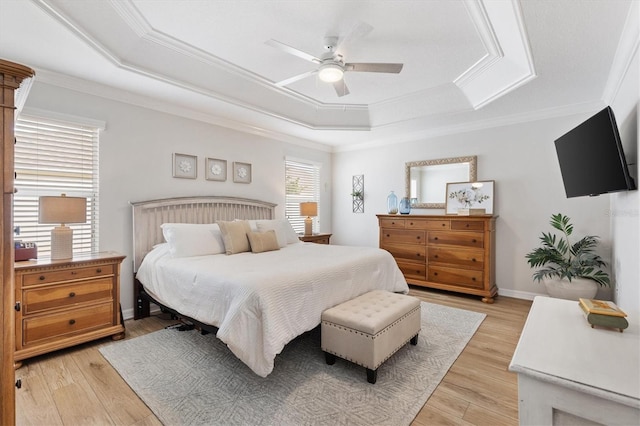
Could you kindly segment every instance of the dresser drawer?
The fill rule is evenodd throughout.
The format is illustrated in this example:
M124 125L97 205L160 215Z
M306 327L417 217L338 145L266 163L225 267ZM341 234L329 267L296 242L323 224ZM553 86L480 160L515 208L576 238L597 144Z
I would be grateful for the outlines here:
M406 279L413 279L424 280L426 275L426 266L424 262L414 262L397 259L395 260Z
M451 230L471 230L484 231L484 221L460 220L451 220Z
M441 220L426 220L410 219L406 219L406 223L405 227L409 229L439 230L450 230L450 221L445 219Z
M381 218L379 224L381 228L405 228L405 219L403 218Z
M52 309L65 308L72 305L101 300L112 300L113 296L113 279L110 277L106 277L88 281L75 282L71 284L31 288L23 291L22 305L23 315L31 314Z
M409 260L416 261L420 261L424 262L426 257L426 247L423 245L416 245L412 244L408 245L401 245L388 244L381 247L390 252L394 258L399 259Z
M113 303L108 302L101 304L72 310L55 314L45 315L28 318L23 320L23 328L22 332L23 340L22 345L27 345L41 342L51 339L70 336L113 325Z
M425 231L419 230L393 229L381 229L382 234L381 237L381 241L384 245L396 243L405 244L425 244Z
M435 245L451 245L464 247L483 248L484 246L484 237L483 233L473 232L448 232L430 231L428 234L428 243Z
M478 270L474 270L451 268L436 266L430 266L428 269L428 275L427 277L428 281L465 287L474 288L481 288L484 286L483 279L483 272Z
M114 274L114 264L105 264L107 265L102 265L46 271L31 273L25 273L22 277L22 286L30 286L64 281L68 281L101 276L108 276Z
M472 250L452 248L432 246L430 246L428 250L428 262L431 266L432 263L440 263L457 265L469 268L481 270L484 268L484 252L480 250Z

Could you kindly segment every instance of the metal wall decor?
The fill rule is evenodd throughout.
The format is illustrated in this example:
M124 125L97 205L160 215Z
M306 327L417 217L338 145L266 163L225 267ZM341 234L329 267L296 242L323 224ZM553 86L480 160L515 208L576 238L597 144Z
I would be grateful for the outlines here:
M364 175L354 175L352 178L352 207L353 213L364 213Z

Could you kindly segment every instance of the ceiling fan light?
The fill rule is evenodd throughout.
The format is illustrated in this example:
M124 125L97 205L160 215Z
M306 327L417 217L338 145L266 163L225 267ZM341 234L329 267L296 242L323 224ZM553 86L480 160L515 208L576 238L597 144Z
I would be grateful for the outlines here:
M321 67L318 74L320 80L324 82L332 83L340 80L343 76L344 71L339 65L335 64L326 64Z

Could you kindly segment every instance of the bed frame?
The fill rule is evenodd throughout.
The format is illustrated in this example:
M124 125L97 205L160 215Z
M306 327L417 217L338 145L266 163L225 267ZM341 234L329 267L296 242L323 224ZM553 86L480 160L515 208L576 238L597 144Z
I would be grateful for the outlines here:
M263 220L274 219L276 204L257 200L233 197L211 196L199 196L195 197L179 197L137 202L131 202L133 209L133 235L134 309L134 319L139 319L150 315L150 301L157 304L144 290L143 285L134 277L145 255L157 244L165 242L161 227L162 223L213 223L217 221L225 221L237 219L250 220ZM164 309L178 316L180 314L159 304Z

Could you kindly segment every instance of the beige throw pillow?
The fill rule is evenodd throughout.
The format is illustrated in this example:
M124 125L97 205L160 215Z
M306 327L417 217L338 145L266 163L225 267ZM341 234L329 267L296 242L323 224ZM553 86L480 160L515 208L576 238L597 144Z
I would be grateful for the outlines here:
M251 248L252 253L259 253L269 251L278 250L280 249L277 238L275 230L269 230L265 232L251 232L247 233Z
M219 221L218 224L219 225L227 255L250 251L249 241L247 235L251 230L248 221Z

